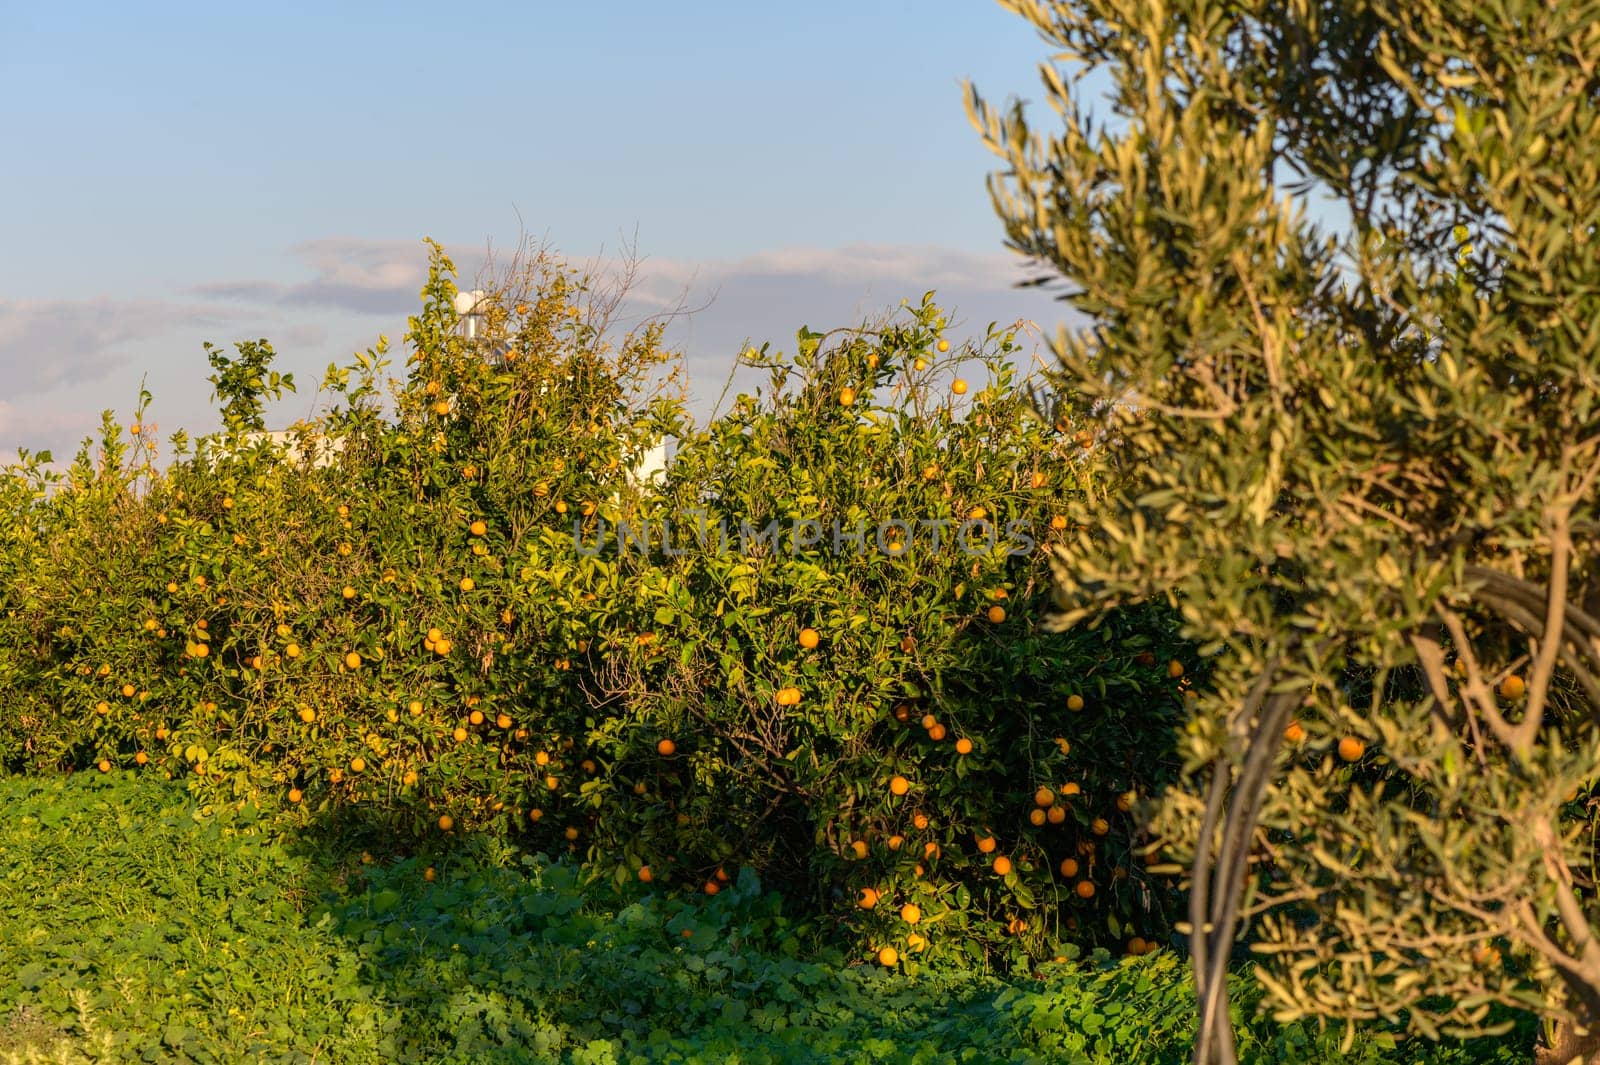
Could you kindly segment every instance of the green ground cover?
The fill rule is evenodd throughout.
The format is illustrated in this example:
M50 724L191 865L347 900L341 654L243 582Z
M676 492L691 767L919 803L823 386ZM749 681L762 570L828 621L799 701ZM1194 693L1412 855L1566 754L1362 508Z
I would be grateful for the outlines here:
M172 784L116 773L0 780L0 1061L526 1062L1183 1062L1187 1054L1192 1002L1184 961L1172 951L1114 961L1103 954L1007 978L965 970L885 971L829 951L820 928L785 918L776 899L746 873L715 898L581 883L573 867L469 837L448 852L390 855L360 823L327 824L291 835L251 810L198 808ZM1342 1054L1338 1034L1256 1020L1242 1029L1245 1062L1515 1062L1529 1059L1533 1033L1528 1023L1504 1041L1437 1046L1403 1043L1367 1030ZM1239 976L1239 1001L1252 1001L1251 983Z

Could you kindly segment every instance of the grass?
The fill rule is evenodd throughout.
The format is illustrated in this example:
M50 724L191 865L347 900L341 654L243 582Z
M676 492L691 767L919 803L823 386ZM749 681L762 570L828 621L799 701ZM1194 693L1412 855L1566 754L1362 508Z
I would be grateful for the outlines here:
M115 773L0 781L0 1062L782 1062L1186 1062L1192 998L1183 961L1169 952L1116 963L1102 956L1013 980L969 971L892 973L828 952L811 926L791 921L747 872L714 900L583 884L574 868L482 839L463 839L453 852L362 861L377 842L349 825L291 837L252 810L199 810L174 786ZM1245 1062L1511 1063L1530 1059L1531 1026L1509 1041L1432 1046L1364 1031L1346 1056L1334 1032L1251 1021L1240 1040Z

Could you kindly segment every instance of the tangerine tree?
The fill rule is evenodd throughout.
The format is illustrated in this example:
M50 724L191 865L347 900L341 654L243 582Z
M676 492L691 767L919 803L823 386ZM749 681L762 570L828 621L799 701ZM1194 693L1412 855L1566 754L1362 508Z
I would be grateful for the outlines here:
M1080 425L1027 418L1029 375L1019 369L1017 330L994 327L971 345L952 346L947 315L929 296L890 319L825 334L802 329L793 355L750 348L741 360L767 373L767 384L682 439L664 483L607 524L602 514L542 540L528 597L565 623L595 715L588 731L598 769L577 795L597 865L715 893L728 869L741 863L844 920L879 957L912 964L960 955L984 961L1054 955L1062 941L1139 945L1166 938L1174 888L1146 870L1129 795L1158 787L1175 767L1158 745L1141 746L1134 728L1168 729L1178 711L1172 656L1182 651L1167 619L1150 610L1093 633L1061 638L1033 630L1049 572L1037 545L1064 535L1066 499L1093 494L1097 460L1083 448Z
M1164 802L1161 822L1176 851L1191 858L1190 940L1203 1023L1197 1061L1232 1061L1224 979L1237 932L1249 922L1277 1012L1340 1018L1402 1017L1425 1034L1483 1030L1494 1002L1534 1008L1591 1029L1600 1024L1600 971L1590 787L1600 773L1600 623L1594 610L1597 479L1600 474L1600 257L1595 253L1600 181L1590 145L1600 119L1600 6L1462 1L1118 4L1107 0L1003 0L1059 51L1041 70L1058 129L968 95L973 121L1005 166L990 185L1011 246L1059 280L1087 323L1057 338L1062 373L1104 423L1121 476L1056 557L1064 624L1143 597L1169 597L1210 662L1210 683L1195 692L1185 739L1185 783Z

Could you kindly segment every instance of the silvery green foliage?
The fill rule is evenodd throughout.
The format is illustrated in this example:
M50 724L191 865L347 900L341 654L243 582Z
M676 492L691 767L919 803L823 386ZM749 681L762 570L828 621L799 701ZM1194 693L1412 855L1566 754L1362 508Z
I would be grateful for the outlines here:
M1595 617L1596 476L1600 473L1600 155L1600 4L1494 0L1420 0L1406 4L1267 0L1001 0L1040 31L1055 53L1042 68L1052 119L968 97L974 124L1005 166L990 183L1011 247L1034 261L1088 324L1057 334L1063 390L1104 419L1103 437L1126 477L1114 499L1076 517L1084 530L1057 561L1064 624L1128 600L1169 595L1215 660L1212 683L1196 696L1186 742L1190 785L1166 799L1156 819L1174 858L1192 863L1195 965L1205 1026L1197 1060L1232 1061L1221 975L1237 931L1249 929L1278 1013L1358 1020L1403 1015L1421 1033L1481 1031L1496 1000L1600 1022L1600 944L1594 939L1593 820L1579 801L1600 774L1600 624ZM1346 735L1365 748L1354 763L1335 753Z

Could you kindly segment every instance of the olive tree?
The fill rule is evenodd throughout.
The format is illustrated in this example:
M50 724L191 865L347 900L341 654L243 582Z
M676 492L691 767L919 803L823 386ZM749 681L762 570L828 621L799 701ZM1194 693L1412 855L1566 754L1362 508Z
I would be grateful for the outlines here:
M1539 1010L1569 1049L1600 1017L1597 854L1587 800L1600 771L1600 563L1596 561L1600 418L1600 3L1523 0L1137 0L1002 0L1052 46L1041 71L1052 117L1047 130L1020 105L994 106L969 86L968 112L1002 166L989 185L1012 248L1032 260L1086 324L1056 334L1063 398L1101 419L1100 443L1123 473L1110 498L1077 514L1076 533L1055 557L1062 625L1081 623L1122 602L1165 595L1212 658L1185 732L1186 781L1150 810L1158 845L1188 867L1190 938L1200 1018L1197 1062L1233 1061L1225 975L1245 937L1280 1016L1402 1020L1424 1035L1493 1032L1509 1005Z

